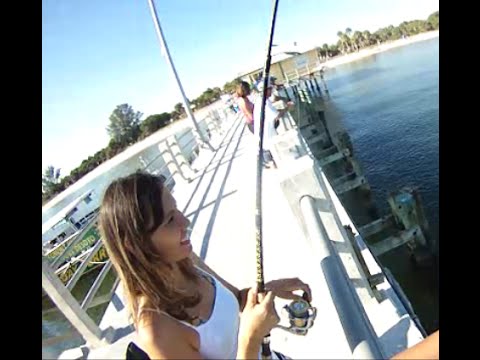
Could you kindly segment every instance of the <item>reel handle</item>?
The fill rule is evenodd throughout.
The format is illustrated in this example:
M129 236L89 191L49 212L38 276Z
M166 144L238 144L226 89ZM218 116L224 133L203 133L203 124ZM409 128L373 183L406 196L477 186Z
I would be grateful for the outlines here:
M312 307L310 301L308 300L308 296L307 292L304 291L302 295L302 299L306 301L309 305L309 307L308 311L312 321L315 320L317 312L317 309L314 307Z

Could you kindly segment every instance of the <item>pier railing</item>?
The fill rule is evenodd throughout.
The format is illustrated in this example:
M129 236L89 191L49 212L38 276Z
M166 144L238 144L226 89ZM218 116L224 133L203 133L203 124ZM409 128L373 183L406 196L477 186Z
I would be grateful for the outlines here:
M321 89L318 80L308 78L295 81L286 86L282 95L287 96L295 102L295 108L290 111L273 143L273 147L279 167L296 169L286 172L282 175L281 186L285 195L302 227L320 264L319 270L325 279L320 284L326 288L322 293L329 294L337 312L346 338L352 352L352 358L379 359L384 358L378 338L340 258L329 237L319 213L317 194L324 193L327 199L336 194L323 171L326 166L345 157L343 149L335 145L337 134L331 134L326 122L322 121L323 104L321 100L326 94L325 88ZM298 162L295 167L286 165L291 160ZM332 213L337 212L333 204L329 209ZM294 125L290 126L293 118ZM359 260L363 260L360 253Z
M347 274L336 251L333 246L318 212L315 199L307 195L300 198L300 206L310 242L320 263L320 267L325 279L324 285L328 289L322 293L331 295L331 299L334 304L343 328L345 336L351 349L353 359L380 359L384 358L374 330L358 296Z
M341 200L339 196L348 191L360 188L364 190L369 187L359 165L353 157L353 150L347 133L339 126L325 120L324 112L326 109L324 100L328 97L328 89L321 79L309 77L293 82L286 87L283 95L290 96L295 102L295 108L288 114L295 121L294 132L287 126L280 126L279 133L274 141L273 147L280 164L294 159L310 157L309 162L303 161L303 165L288 168L281 185L285 195L316 252L316 257L320 259L321 270L326 280L324 284L328 289L325 293L330 294L336 309L354 358L382 358L377 336L341 261L326 231L319 213L321 207L317 201L317 188L321 189L330 204L328 208L332 214L347 244L352 247L352 255L358 269L366 279L367 291L381 303L383 293L376 287L384 282L388 283L393 293L400 302L421 334L426 334L406 296L388 269L384 268L376 256L373 247L366 244ZM365 253L374 261L376 265L366 264ZM337 161L341 162L336 166L341 172L329 168ZM360 249L367 249L364 254Z

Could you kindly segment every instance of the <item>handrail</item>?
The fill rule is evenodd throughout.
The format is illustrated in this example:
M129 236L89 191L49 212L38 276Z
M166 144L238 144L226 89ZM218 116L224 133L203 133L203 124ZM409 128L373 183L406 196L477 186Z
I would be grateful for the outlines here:
M173 163L174 165L174 162L173 161L169 161L164 164L156 171L160 172L166 168L169 167L167 166ZM143 167L143 170L146 170L158 157L157 158L148 163L147 165Z
M327 289L326 293L331 295L332 302L334 303L354 359L360 358L365 359L380 359L384 358L374 330L356 292L353 288L341 263L341 261L330 240L317 210L315 199L308 195L304 195L300 200L300 206L302 214L312 246L320 259L321 269L325 277Z
M87 233L95 224L97 220L98 214L96 214L90 221L78 234L66 247L62 252L50 265L53 270L55 270L59 267L61 263L73 249L75 245L77 245L83 237L83 235Z
M66 285L67 289L72 290L75 285L83 274L90 261L95 255L103 244L101 240L102 239L99 239L90 252L77 269L72 277L68 282Z
M179 140L183 138L184 137L189 134L192 129L191 128L187 128L187 130L176 139ZM173 136L176 138L176 135Z
M144 169L148 167L159 158L163 156L163 155L168 152L165 150L163 151L156 156L155 157L154 159L150 161L145 165L144 164Z
M86 310L93 299L99 288L103 280L106 276L112 265L112 262L109 260L103 267L101 271L95 280L93 284L89 290L86 296L82 302L81 307L82 309Z

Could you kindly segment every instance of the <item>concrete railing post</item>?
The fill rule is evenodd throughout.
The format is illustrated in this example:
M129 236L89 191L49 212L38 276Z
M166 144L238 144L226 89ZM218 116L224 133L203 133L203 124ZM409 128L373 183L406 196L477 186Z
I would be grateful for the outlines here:
M181 174L184 179L190 182L195 176L193 171L179 144L177 138L167 139L167 146L172 155L173 159L179 170Z
M99 327L81 307L71 293L63 284L58 277L53 271L45 260L42 260L42 286L45 291L58 308L86 341L88 345L93 348L103 346L110 343L111 339L102 336L102 332Z

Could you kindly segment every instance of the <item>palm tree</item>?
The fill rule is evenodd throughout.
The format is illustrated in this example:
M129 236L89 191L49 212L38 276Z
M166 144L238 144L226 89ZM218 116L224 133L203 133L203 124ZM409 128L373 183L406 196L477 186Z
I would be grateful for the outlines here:
M338 46L334 44L332 44L331 46L330 44L328 51L329 49L329 52L330 56L334 56L338 55L339 51Z
M339 47L342 49L342 52L350 52L351 50L351 40L347 35L347 34L340 31L336 33L338 37L339 35L340 41ZM347 30L351 30L347 28Z
M403 22L399 25L398 29L400 30L402 37L408 35L408 27L407 29L408 24L407 22Z
M344 43L343 38L344 40L344 35L342 31L339 31L338 30L337 35L339 38L339 48L341 49L342 53L345 51Z
M352 42L354 46L356 51L358 51L363 44L363 40L362 33L359 31L355 31L352 37Z
M439 27L439 11L437 11L433 13L428 17L427 21L431 24L434 29L438 29Z
M329 52L329 45L325 43L322 46L322 48L325 54L326 54L326 58L328 59L330 57Z
M370 37L371 44L374 44L379 45L380 43L380 39L378 35L379 34L373 33L375 34L371 34Z
M50 192L52 191L54 186L60 182L60 168L55 169L53 166L48 166L44 171L44 173L42 177L42 191L43 193Z
M379 38L379 40L382 42L388 40L389 36L388 38L387 30L384 28L380 29L374 34Z
M393 25L390 25L386 28L386 32L387 40L392 40L390 39L394 36L394 32L395 28Z
M372 37L371 33L367 30L366 30L362 33L363 37L365 46L369 46L371 45Z
M346 43L348 48L348 52L352 51L355 47L354 48L354 43L351 36L352 34L352 29L348 27L347 27L345 31L344 38L345 36L345 43Z
M324 56L324 52L322 48L320 47L318 47L316 48L318 56L320 61L322 60Z

